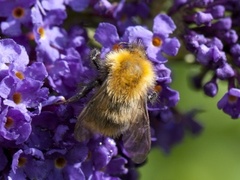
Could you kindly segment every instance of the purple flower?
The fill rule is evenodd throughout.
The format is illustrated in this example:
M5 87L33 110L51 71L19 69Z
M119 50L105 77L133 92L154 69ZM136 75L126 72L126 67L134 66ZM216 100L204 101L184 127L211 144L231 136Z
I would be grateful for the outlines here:
M84 84L87 78L95 74L88 71L88 66L90 62L84 62L86 58L89 53L89 49L86 45L86 33L84 29L80 28L72 27L68 33L63 29L56 26L51 27L56 24L51 17L47 15L52 12L52 16L55 18L58 17L59 21L63 20L67 16L56 16L59 14L55 11L50 11L46 16L42 16L38 7L34 7L32 10L32 17L34 22L34 33L36 37L36 41L38 45L36 49L38 53L37 57L38 61L43 62L47 69L49 75L48 77L49 85L57 92L64 96L68 97L72 96L76 89L78 84L80 83Z
M116 180L120 180L120 178L116 177L112 177L108 175L107 175L104 173L100 171L95 171L93 175L92 174L91 179L101 180L102 179Z
M80 12L86 9L88 6L90 2L90 0L64 0L66 4L70 6L74 11Z
M31 124L31 117L26 113L28 112L21 112L21 110L11 108L6 108L1 112L0 117L0 133L1 137L3 137L5 141L7 140L11 141L15 141L16 144L20 144L26 141L30 135L32 128L30 122Z
M203 88L204 88L204 92L207 96L214 97L218 92L218 86L216 82L216 79L212 80L206 83Z
M150 60L157 63L163 63L168 60L163 56L163 52L164 53L171 56L175 56L177 53L180 46L179 41L175 38L170 38L169 35L173 32L176 27L171 18L166 15L159 14L161 15L156 16L154 20L153 31L152 32L145 28L141 26L131 26L126 29L122 38L119 37L116 27L110 24L106 23L101 23L97 29L95 35L94 34L95 39L103 45L102 53L103 51L102 57L104 57L106 53L115 48L119 42L127 42L131 43L136 42L140 40L146 48L146 53Z
M45 67L42 63L34 63L30 66L27 65L29 61L25 49L21 46L17 44L11 39L5 39L0 41L0 47L5 53L1 53L1 65L3 70L1 74L1 82L0 95L2 99L1 123L1 135L4 141L11 141L16 144L20 144L26 141L29 137L32 131L31 120L31 116L35 115L40 113L41 109L41 102L47 99L48 93L48 88L42 88L43 84L43 80L46 78L47 74ZM6 66L7 62L10 65Z
M173 109L164 109L166 110L156 111L150 111L151 124L153 128L154 132L154 137L156 137L156 141L153 141L153 145L155 145L159 146L163 149L165 153L169 153L171 149L172 146L177 144L177 143L181 142L185 135L185 131L189 131L194 135L198 134L202 131L202 126L194 119L195 115L200 111L196 110L193 110L188 112L184 114L179 113L177 110Z
M150 100L151 103L149 103L148 108L150 111L155 110L165 109L167 108L174 107L178 102L180 97L178 92L170 88L169 85L172 81L171 76L170 78L171 72L171 70L164 66L166 65L163 64L157 64L155 67L156 75L157 75L156 79L156 83L155 88L153 94L153 100Z
M6 98L3 102L5 105L16 108L20 109L24 112L29 108L33 108L30 114L36 114L40 112L41 107L40 103L47 99L48 93L48 89L46 88L42 88L44 78L46 77L47 73L45 68L42 63L35 63L28 67L22 68L20 67L22 66L14 66L14 64L10 65L9 68L9 75L3 78L1 82L3 86L0 93L3 98ZM34 71L36 71L36 69L41 70L40 72L34 74ZM36 110L35 112L33 111Z
M236 44L232 46L230 50L230 52L233 57L234 64L236 64L239 68L240 66L240 44Z
M34 6L31 11L31 15L33 24L34 25L33 30L34 38L36 42L38 45L36 49L38 53L38 61L44 62L46 65L50 64L60 57L60 53L57 48L60 48L66 44L65 38L66 34L67 33L60 28L58 27L51 27L56 24L60 25L62 21L66 18L66 14L60 10L51 11L47 13L45 11L44 16L43 16L39 7L40 5L36 6ZM59 39L58 41L55 39Z
M200 45L198 49L197 55L197 61L206 66L209 66L210 68L214 68L214 69L223 65L226 61L226 57L224 52L219 51L219 49L215 46L210 47L210 48L204 45Z
M8 69L7 65L6 64L14 64L17 66L26 66L29 62L28 54L27 53L23 46L21 46L17 44L11 39L3 39L1 40L0 41L0 62L2 67L3 65L3 69ZM5 64L5 67L4 65Z
M101 137L100 137L95 140L90 141L89 144L89 149L92 153L93 161L93 163L96 169L99 170L106 166L110 161L113 156L117 155L117 151L116 144L113 139L108 138L104 139Z
M94 38L103 46L102 49L101 57L105 57L105 55L113 49L117 48L117 45L120 41L119 35L118 35L116 27L114 25L107 23L100 23L98 27L95 32Z
M148 109L151 111L161 110L168 109L168 108L176 106L176 105L180 99L179 94L177 91L173 90L167 86L166 85L162 85L158 84L160 85L156 85L155 90L158 94L158 97L153 104L149 104Z
M42 151L46 151L52 148L55 143L53 137L54 132L57 127L59 119L57 115L54 114L56 113L51 112L41 111L43 112L39 115L33 117L32 122L32 132L29 137L26 143L27 143L29 147L32 147L37 148Z
M55 98L51 98L47 106L43 107L43 110L41 114L33 117L32 124L33 128L32 133L26 143L30 146L37 148L45 153L44 154L45 159L41 162L45 165L45 170L49 177L54 178L76 178L83 177L87 178L95 176L97 172L102 172L104 177L117 177L122 174L126 174L127 170L124 166L127 162L127 160L121 157L116 157L118 154L116 143L113 139L106 137L98 136L91 138L87 144L81 143L77 143L73 137L73 130L76 120L71 106L66 107L62 105L61 108L55 105L51 105L50 101L54 102ZM105 169L104 174L101 170Z
M136 26L128 27L125 32L122 40L126 40L128 42L136 42L136 40L141 40L146 48L146 53L150 60L157 63L163 63L167 61L167 60L163 55L164 53L171 56L175 56L177 53L180 46L180 45L179 41L175 38L170 38L169 35L174 31L176 27L174 23L170 17L166 15L160 14L154 18L153 31L154 32L152 32L145 28L141 26Z
M81 57L77 51L72 48L72 49L67 50L66 55L65 57L54 62L48 69L49 74L48 78L50 86L57 92L66 97L70 97L74 95L79 85L83 85L93 79L88 77L94 77L96 73L96 71L90 69L90 62L84 62L84 57Z
M4 170L7 164L8 164L8 160L4 153L3 149L4 148L0 147L0 155L1 159L0 164L0 171Z
M118 153L117 146L116 148L116 143L113 139L109 138L105 138L101 136L95 136L97 137L93 138L88 142L89 152L91 154L90 158L85 161L82 165L83 170L85 175L87 175L86 178L91 177L95 177L97 178L102 177L117 178L116 176L127 173L127 169L123 166L127 163L127 160L121 157L115 157ZM105 173L102 172L104 171Z
M37 149L33 148L30 148L23 151L21 149L14 153L11 167L12 169L12 170L9 177L14 178L24 178L28 177L25 175L30 172L32 178L36 177L40 178L42 173L40 172L42 171L32 171L31 173L31 170L33 166L38 164L38 161L40 161L44 159L43 153Z
M233 119L239 118L240 110L240 90L236 88L231 88L221 99L218 103L217 105L219 109L222 109L225 113L230 115Z
M212 13L210 14L212 15L214 19L221 18L224 16L225 11L225 7L222 5L215 5L217 6L210 7L206 12Z
M112 10L113 12L115 7L113 3L112 5L108 0L99 0L96 2L93 1L92 4L93 7L95 11L96 11L100 14L102 15L106 15L110 13L112 13Z
M232 22L231 18L221 18L223 19L219 19L219 21L218 21L212 25L211 30L219 30L217 31L222 30L230 30L232 26Z
M223 66L217 69L216 70L216 74L218 78L222 80L231 78L232 77L236 74L235 73L233 69L229 64L225 63Z
M217 79L227 81L229 88L235 87L233 81L239 82L239 78L236 72L238 71L235 67L240 65L239 60L238 46L239 22L239 13L235 12L237 8L240 7L240 3L236 1L224 1L202 0L194 2L188 0L186 1L175 2L181 5L181 7L175 4L171 10L171 14L176 13L180 7L184 11L188 12L187 14L183 13L181 15L184 21L182 26L184 26L183 33L185 43L188 50L195 55L196 61L203 66L203 73L201 72L196 81L199 88L203 87L206 94L210 96L215 96L218 91ZM213 76L214 82L210 82L202 86L202 81L204 77L209 71L213 71Z
M21 33L22 32L21 27L22 24L26 25L30 24L31 20L30 15L30 9L33 4L34 6L35 0L27 0L19 1L13 0L15 1L1 1L0 3L0 7L1 5L2 9L0 13L0 17L5 17L6 19L6 21L2 21L1 23L1 27L2 33L6 34L4 35L15 36L19 36Z
M86 157L87 153L86 147L82 146L76 146L67 152L55 150L49 151L45 154L44 154L39 150L35 148L31 148L23 150L20 150L13 155L12 170L9 177L16 178L20 178L20 177L24 178L28 177L33 179L35 178L39 179L54 178L64 179L65 178L69 179L84 178L84 175L80 168L80 162L84 160L83 157Z
M72 147L67 151L63 149L62 150L58 149L53 149L47 152L45 156L45 164L47 168L47 173L44 178L48 177L50 179L71 179L84 178L85 176L81 168L81 162L83 162L87 156L87 148L81 144L79 144Z
M223 33L221 33L217 36L220 38L227 44L231 45L236 43L238 40L238 36L236 31L231 29L232 30L229 30Z
M213 18L211 14L209 13L198 12L195 16L195 20L197 25L206 24L204 25L209 25L211 21Z
M125 0L121 0L113 12L113 17L120 32L124 32L125 31L127 27L137 25L136 17L143 18L143 19L148 17L150 13L149 7L148 7L146 3L141 1L137 2L126 2Z
M106 172L107 174L116 175L121 174L125 174L129 171L128 170L125 166L127 162L127 160L122 157L117 157L113 159L108 163L108 164L106 168Z
M42 7L47 10L49 11L58 9L65 10L65 8L66 8L64 4L64 0L57 0L59 1L51 0L42 0Z

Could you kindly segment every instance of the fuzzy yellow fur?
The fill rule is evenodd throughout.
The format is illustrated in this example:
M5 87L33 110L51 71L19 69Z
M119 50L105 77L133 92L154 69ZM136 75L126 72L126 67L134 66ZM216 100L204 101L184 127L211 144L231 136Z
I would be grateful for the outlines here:
M155 75L152 63L148 60L143 49L137 46L132 49L122 49L109 53L106 57L106 65L108 68L109 73L107 81L107 91L109 95L113 97L113 100L118 101L124 101L128 102L138 100L142 97L146 96L149 89L153 88L155 80Z

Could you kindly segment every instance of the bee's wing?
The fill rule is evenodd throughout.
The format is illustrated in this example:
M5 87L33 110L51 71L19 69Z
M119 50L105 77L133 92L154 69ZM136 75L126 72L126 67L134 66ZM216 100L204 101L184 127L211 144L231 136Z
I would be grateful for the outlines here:
M124 147L127 152L128 155L133 161L134 162L138 164L142 163L146 158L150 150L151 146L151 138L150 131L149 118L145 100L141 100L139 106L140 110L139 108L140 113L135 117L133 118L137 118L135 123L132 123L129 129L124 133L123 134L123 141Z
M77 140L81 142L86 140L86 139L90 138L91 134L92 133L88 130L86 128L83 121L87 121L89 118L90 117L97 116L96 111L96 109L100 109L104 107L101 106L101 103L104 97L106 97L106 81L105 81L96 92L87 104L78 117L75 127L74 132L74 136Z

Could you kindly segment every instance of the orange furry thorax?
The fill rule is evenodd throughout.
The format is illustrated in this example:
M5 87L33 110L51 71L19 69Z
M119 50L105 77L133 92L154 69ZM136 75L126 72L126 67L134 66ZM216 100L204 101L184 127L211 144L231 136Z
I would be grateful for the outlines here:
M155 74L153 66L151 62L147 58L142 48L137 46L132 49L121 49L117 51L113 51L106 56L106 65L108 68L109 73L108 75L107 82L108 94L113 97L116 101L126 101L128 102L134 100L138 100L142 97L146 96L149 89L153 88L155 81Z

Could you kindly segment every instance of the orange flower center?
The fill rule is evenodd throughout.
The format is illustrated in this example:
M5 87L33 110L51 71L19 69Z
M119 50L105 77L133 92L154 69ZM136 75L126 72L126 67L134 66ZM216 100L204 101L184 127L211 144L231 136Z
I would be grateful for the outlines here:
M161 85L157 85L154 87L154 91L158 93L160 93L162 90L162 86Z
M58 157L60 158L55 159L55 167L59 169L61 169L65 166L67 162L63 157Z
M157 47L161 46L162 44L162 40L158 37L153 37L152 42L153 45Z
M13 127L14 123L14 119L11 117L7 117L7 122L6 120L5 127L7 129L11 129L9 128Z
M12 14L14 18L18 19L22 18L25 14L25 12L23 8L21 7L15 7L17 8L13 9Z
M21 103L22 99L22 97L21 93L17 92L16 91L13 95L13 101L17 104Z
M23 167L26 163L27 162L27 158L23 157L20 157L18 160L18 167Z
M115 44L112 46L112 50L116 51L117 50L122 49L124 47L120 44Z
M238 97L231 95L229 95L228 98L229 103L235 103L237 101Z
M39 27L38 29L38 33L39 33L41 38L44 38L45 36L45 31L43 27Z
M18 77L20 80L24 79L24 74L21 72L18 71L15 73L16 77Z

